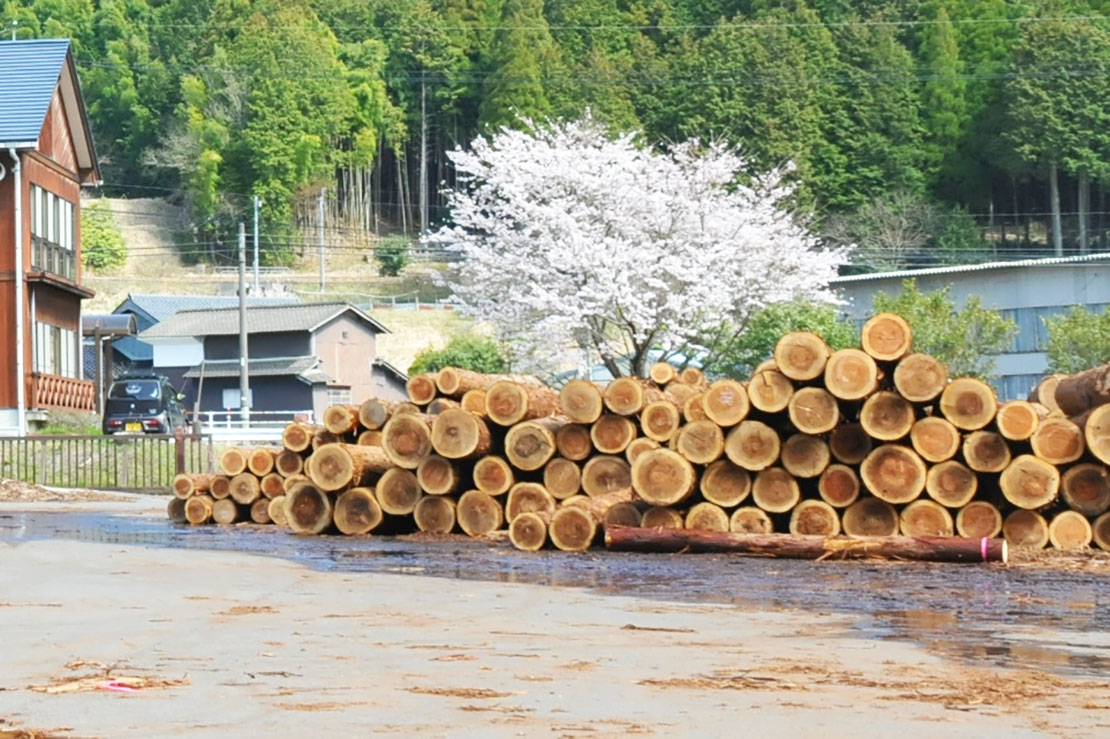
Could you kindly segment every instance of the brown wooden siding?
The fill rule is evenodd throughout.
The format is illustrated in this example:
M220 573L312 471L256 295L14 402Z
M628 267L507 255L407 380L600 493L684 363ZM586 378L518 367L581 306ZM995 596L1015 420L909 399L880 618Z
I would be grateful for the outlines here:
M64 110L60 89L56 89L38 140L38 151L54 161L76 176L78 169L73 143L73 139Z

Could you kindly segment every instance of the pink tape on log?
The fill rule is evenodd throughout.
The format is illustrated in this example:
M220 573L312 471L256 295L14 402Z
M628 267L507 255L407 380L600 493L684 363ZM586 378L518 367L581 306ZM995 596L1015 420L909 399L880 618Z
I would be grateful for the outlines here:
M981 539L981 551L982 557L984 562L988 562L988 550L989 540L986 536Z

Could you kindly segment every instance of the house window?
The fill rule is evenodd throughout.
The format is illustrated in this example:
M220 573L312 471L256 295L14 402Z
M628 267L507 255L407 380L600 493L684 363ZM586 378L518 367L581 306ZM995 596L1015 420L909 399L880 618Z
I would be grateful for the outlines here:
M74 205L37 185L31 185L31 214L32 268L53 273L71 280L76 279Z
M58 327L41 322L35 322L32 347L33 359L33 371L42 373L74 378L79 378L78 357L75 331Z
M349 387L329 387L327 390L327 399L328 405L347 405L351 404L351 391Z

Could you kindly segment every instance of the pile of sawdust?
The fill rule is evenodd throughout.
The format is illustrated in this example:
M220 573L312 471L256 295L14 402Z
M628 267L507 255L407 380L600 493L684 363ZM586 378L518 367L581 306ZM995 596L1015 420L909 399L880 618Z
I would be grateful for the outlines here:
M1009 566L1027 569L1042 569L1089 572L1110 574L1110 552L1093 549L1074 550L1015 548L1009 550Z
M32 503L43 502L125 502L132 498L119 494L83 489L56 489L48 488L32 483L8 479L0 479L0 502Z

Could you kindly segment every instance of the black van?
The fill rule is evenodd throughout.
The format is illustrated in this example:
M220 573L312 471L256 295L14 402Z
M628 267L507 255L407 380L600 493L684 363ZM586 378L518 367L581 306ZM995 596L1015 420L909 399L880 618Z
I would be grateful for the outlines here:
M114 381L107 395L102 426L103 433L107 435L118 433L170 433L179 426L183 426L185 422L184 412L180 403L181 397L166 377L153 374L131 374Z

